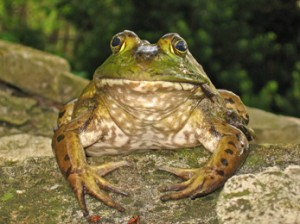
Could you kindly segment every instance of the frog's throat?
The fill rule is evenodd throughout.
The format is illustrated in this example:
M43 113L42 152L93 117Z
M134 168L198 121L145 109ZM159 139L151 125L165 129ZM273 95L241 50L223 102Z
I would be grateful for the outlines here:
M201 87L192 84L184 83L179 83L164 81L137 81L127 80L103 79L100 85L98 82L99 94L100 98L111 116L112 116L116 123L123 123L118 121L120 117L127 117L122 120L131 121L138 121L144 124L152 124L160 121L163 119L171 116L175 118L183 115L185 113L187 118L193 110L203 98L203 93ZM123 124L119 124L120 128Z

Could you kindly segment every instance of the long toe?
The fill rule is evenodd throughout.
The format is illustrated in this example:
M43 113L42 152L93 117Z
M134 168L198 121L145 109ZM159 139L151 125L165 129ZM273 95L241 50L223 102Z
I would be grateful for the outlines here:
M98 187L96 183L94 185L90 184L89 188L87 188L87 193L91 195L97 199L101 201L108 206L109 206L118 210L122 212L126 210L123 207L117 203L107 194L101 191Z
M168 185L163 186L159 187L159 191L163 192L172 191L179 191L184 189L189 186L190 182L190 180L186 181L181 183L179 183Z
M160 197L162 198L159 198L163 201L174 200L176 200L189 197L189 196L196 190L190 187L188 187L183 190L172 193L166 194Z
M119 188L114 185L109 183L109 182L106 181L101 178L102 179L100 183L100 181L97 181L98 184L100 188L105 190L120 194L126 196L130 195L124 190Z
M103 176L115 170L120 167L125 166L130 166L130 163L127 161L120 161L118 162L111 162L98 166L92 167L90 168L95 169L98 174L98 175Z
M166 166L162 166L157 168L160 170L165 171L173 174L185 180L187 180L191 178L195 173L197 170L198 169L194 169L178 168Z

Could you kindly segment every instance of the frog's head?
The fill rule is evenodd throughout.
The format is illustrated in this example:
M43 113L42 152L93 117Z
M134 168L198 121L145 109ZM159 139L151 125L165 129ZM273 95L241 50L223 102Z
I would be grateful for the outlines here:
M112 54L96 71L94 75L94 80L97 84L97 80L108 79L123 79L139 81L162 81L186 83L197 84L210 84L210 80L205 73L202 68L193 57L189 51L186 41L176 33L169 33L160 38L156 44L151 44L147 41L140 39L134 32L126 30L115 35L112 39L110 43Z

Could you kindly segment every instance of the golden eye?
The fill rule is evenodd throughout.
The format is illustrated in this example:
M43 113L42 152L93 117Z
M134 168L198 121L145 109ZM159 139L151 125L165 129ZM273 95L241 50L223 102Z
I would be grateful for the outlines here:
M111 49L113 53L117 53L123 49L124 47L124 43L125 45L124 41L125 37L122 35L117 34L117 35L114 36L111 41L110 44Z
M111 45L112 47L116 47L120 45L121 43L121 39L117 36L115 36L111 41Z
M175 48L179 51L181 52L185 52L187 49L187 45L185 41L181 40L179 41L175 44Z
M187 43L184 40L180 39L181 40L177 40L173 45L173 48L176 54L180 56L184 56L186 53L188 49Z

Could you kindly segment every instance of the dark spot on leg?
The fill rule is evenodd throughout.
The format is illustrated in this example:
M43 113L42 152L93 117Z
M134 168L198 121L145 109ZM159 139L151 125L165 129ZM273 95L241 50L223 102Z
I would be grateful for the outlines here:
M222 157L221 162L224 166L228 166L228 162L227 159L223 158Z
M65 155L64 160L65 161L69 161L70 159L71 158L67 155Z
M217 137L217 136L221 135L220 134L213 125L212 127L211 125L211 129L210 127L209 131L212 135Z
M244 149L245 147L245 146L244 142L241 142L241 148Z
M245 123L248 124L249 120L249 115L247 114L244 116L247 118L245 118L247 122Z
M214 176L210 176L210 179L213 180L214 178Z
M227 111L227 116L233 120L238 120L238 115L235 111L230 109L230 110Z
M226 103L233 104L235 103L233 99L231 98L226 98L224 99Z
M57 139L58 142L62 141L65 137L65 136L66 135L62 134L58 136Z
M220 170L216 170L216 173L220 176L224 176L224 171Z
M237 110L237 111L240 115L242 112L242 111L238 109Z
M228 154L233 155L234 153L231 149L227 149L224 151Z
M65 173L65 178L68 178L72 172L71 173L72 169L72 166L70 166Z
M58 118L62 118L64 115L66 111L65 110L60 112L59 111Z
M228 144L233 146L236 147L235 143L233 141L229 141Z

